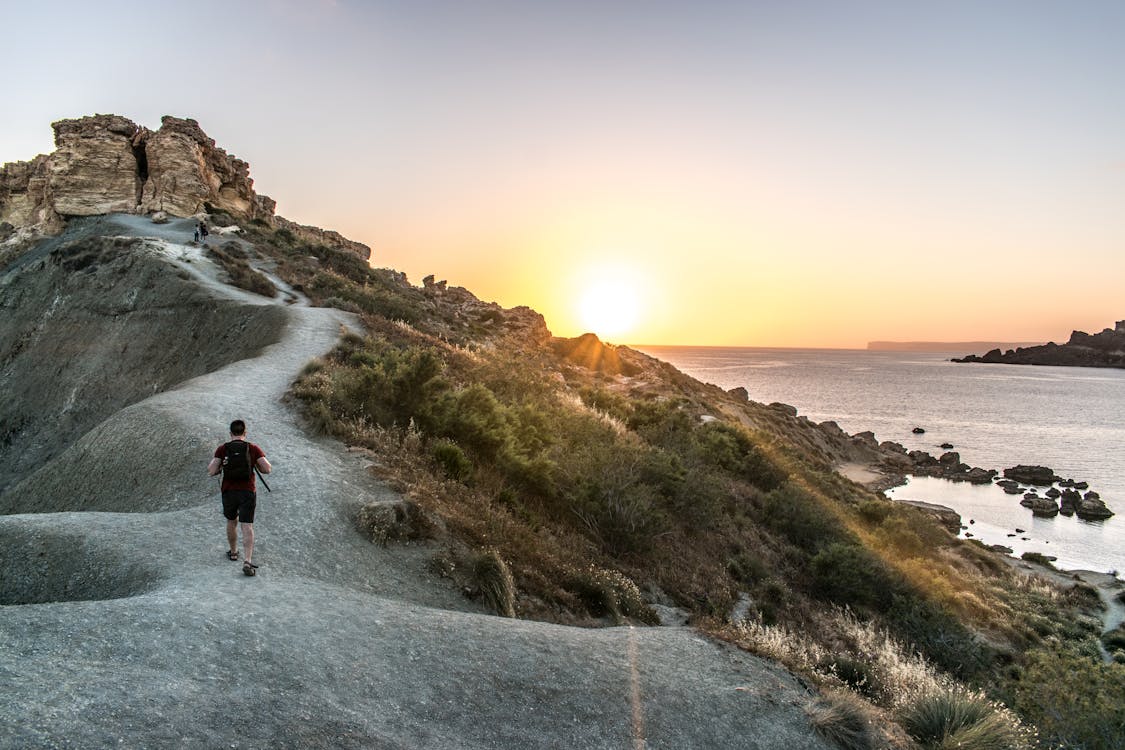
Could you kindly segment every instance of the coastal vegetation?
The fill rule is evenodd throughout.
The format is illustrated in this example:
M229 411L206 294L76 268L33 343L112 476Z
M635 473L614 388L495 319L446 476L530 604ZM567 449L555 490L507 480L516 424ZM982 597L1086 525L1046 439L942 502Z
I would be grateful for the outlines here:
M408 521L361 510L355 521L377 542L424 536L440 543L431 567L502 615L590 626L611 623L655 624L678 613L705 633L781 662L821 688L823 698L808 710L817 730L845 747L876 747L887 738L876 727L898 726L901 746L985 748L1055 747L1111 748L1125 733L1125 665L1102 659L1097 596L1079 586L1061 587L1016 571L990 549L955 537L920 509L889 501L836 474L818 430L772 407L739 400L638 352L603 344L592 336L552 340L536 313L502 309L429 278L421 289L393 271L373 269L346 251L309 244L259 225L249 233L261 260L315 302L359 314L365 333L346 336L334 352L309 366L290 391L312 429L371 452L379 474L409 499Z

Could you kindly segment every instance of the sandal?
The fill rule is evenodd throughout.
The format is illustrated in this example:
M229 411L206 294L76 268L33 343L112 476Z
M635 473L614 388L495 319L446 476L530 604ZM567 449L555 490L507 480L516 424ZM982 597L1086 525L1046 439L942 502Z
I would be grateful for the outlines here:
M229 560L233 561L237 561L239 558L239 552L236 550L227 550L226 554Z
M249 562L245 562L243 567L243 571L244 575L249 576L255 576L258 566Z

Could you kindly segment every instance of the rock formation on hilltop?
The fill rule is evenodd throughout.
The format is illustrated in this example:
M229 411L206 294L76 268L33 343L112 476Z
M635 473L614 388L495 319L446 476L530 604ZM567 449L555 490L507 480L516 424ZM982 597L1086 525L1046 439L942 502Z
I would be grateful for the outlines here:
M20 229L31 235L58 234L69 217L99 215L120 212L145 214L159 212L187 218L204 211L225 213L238 220L259 220L273 227L286 229L303 240L346 248L370 259L370 248L334 233L295 223L274 215L275 201L254 191L248 163L227 153L206 135L195 120L164 115L160 129L152 131L119 115L99 115L53 122L56 150L28 161L0 166L0 240Z
M1062 366L1102 367L1125 368L1125 321L1118 321L1113 329L1107 328L1093 335L1080 331L1073 331L1067 344L1060 345L1050 342L1045 345L1014 349L1003 352L999 349L992 349L982 356L970 355L952 360L961 363L970 362Z

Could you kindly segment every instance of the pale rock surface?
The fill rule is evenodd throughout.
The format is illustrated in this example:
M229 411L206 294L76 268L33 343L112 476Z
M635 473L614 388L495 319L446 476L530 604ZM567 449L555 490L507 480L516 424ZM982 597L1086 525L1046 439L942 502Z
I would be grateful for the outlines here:
M275 228L286 229L305 242L345 248L369 260L372 251L368 246L348 239L335 232L298 224L274 215L276 202L254 191L248 164L217 146L193 119L164 116L159 130L151 131L119 115L97 115L54 122L56 151L25 162L16 162L0 166L0 220L36 236L54 235L62 231L67 217L105 215L113 213L163 213L175 217L189 217L209 211L222 212L239 221L261 221Z
M132 212L136 204L141 183L132 142L138 127L126 118L114 115L96 115L91 117L53 122L56 150L47 162L47 197L56 213L62 216L87 216L118 212Z

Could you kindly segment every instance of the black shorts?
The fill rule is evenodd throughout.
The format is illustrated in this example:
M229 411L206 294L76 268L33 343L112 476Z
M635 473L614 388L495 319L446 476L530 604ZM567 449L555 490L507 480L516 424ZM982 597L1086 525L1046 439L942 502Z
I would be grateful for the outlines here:
M237 520L242 523L253 523L256 506L256 492L248 490L227 490L222 492L223 515L229 520Z

